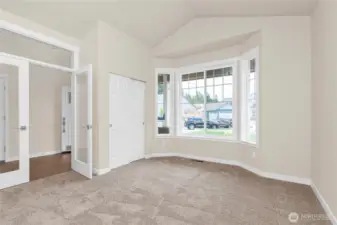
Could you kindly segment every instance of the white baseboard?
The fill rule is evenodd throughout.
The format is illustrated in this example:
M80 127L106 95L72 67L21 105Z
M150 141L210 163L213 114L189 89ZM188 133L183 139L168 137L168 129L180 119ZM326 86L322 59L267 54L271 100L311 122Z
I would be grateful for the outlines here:
M329 206L323 197L314 183L312 182L311 186L315 194L322 206L325 212L332 223L333 225L337 225L337 219L336 217L331 210Z
M217 163L223 164L230 165L238 166L242 168L252 172L262 177L289 182L303 184L307 185L311 185L311 180L308 178L301 178L293 176L286 175L267 172L261 171L260 169L256 168L235 160L227 160L215 158L206 157L202 157L193 155L177 153L152 153L154 154L149 154L144 157L146 158L169 157L179 157L191 159Z
M93 168L93 175L95 176L99 176L107 173L111 171L111 169L110 168L106 168L102 169Z
M101 169L93 168L93 175L98 176L105 174L109 172L113 169L126 165L134 161L145 158L143 157L135 157L137 158L129 159L127 158L122 160L120 159L115 159L111 160L111 167L109 168Z
M47 156L57 154L63 152L60 150L58 150L56 151L41 152L33 153L30 154L30 158L34 158L43 156ZM18 156L14 156L16 157L10 157L9 160L8 158L6 162L16 161L19 160Z

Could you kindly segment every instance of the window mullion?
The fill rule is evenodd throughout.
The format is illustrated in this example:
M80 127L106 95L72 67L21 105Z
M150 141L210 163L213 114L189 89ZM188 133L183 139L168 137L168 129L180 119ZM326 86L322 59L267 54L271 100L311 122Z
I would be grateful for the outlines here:
M204 110L203 115L204 122L204 126L203 128L206 135L206 128L207 124L206 119L206 106L207 98L206 83L206 76L205 71L203 71L204 83L204 101L203 106Z

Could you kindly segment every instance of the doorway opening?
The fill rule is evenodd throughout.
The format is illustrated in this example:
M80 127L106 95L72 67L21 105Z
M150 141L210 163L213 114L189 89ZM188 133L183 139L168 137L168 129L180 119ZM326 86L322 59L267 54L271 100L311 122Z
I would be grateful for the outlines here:
M37 179L68 171L71 169L89 178L92 178L92 159L91 122L92 69L91 65L78 70L79 60L79 49L38 33L33 32L1 20L0 27L1 32L0 39L0 75L0 100L0 189ZM73 129L68 132L68 141L67 145L69 150L65 155L62 138L63 121L62 102L62 90L64 86L71 87L73 94L71 98L72 115L70 116Z

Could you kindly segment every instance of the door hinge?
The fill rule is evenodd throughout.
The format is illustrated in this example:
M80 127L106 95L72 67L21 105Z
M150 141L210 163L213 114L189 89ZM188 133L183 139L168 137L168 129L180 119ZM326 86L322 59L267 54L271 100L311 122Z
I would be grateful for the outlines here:
M6 120L6 116L3 116L3 120Z
M4 152L6 152L6 146L4 146Z

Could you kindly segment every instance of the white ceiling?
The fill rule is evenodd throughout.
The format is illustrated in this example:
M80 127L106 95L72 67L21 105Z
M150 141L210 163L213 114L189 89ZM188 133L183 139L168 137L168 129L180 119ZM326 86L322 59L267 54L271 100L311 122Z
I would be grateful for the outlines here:
M101 20L111 24L130 35L137 38L149 46L153 46L159 43L168 36L195 17L237 16L275 16L298 15L310 15L316 3L316 0L28 0L0 0L0 8L29 19L68 35L80 38L90 27L95 20Z

